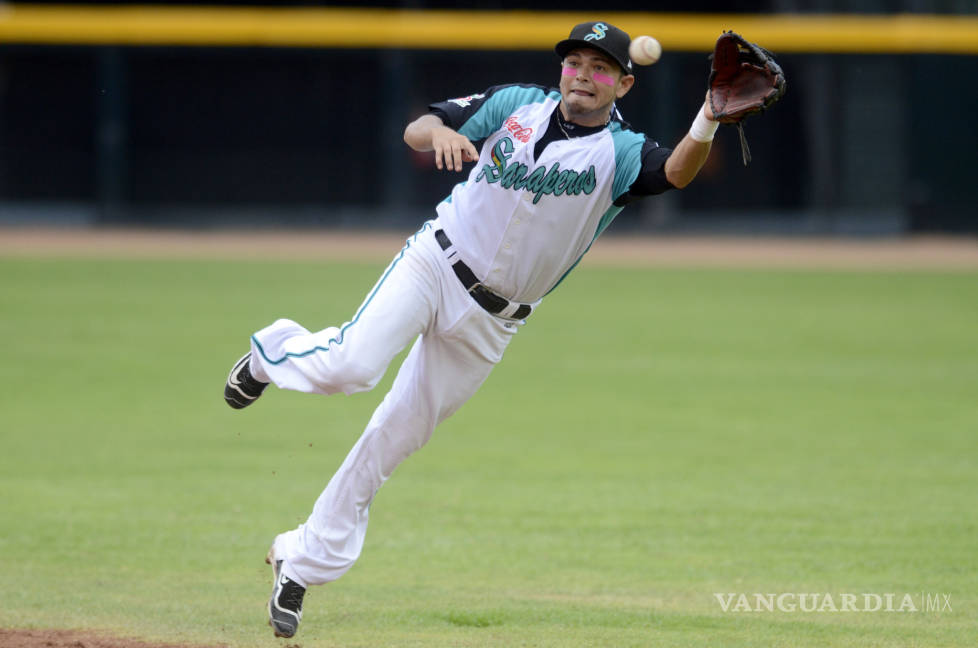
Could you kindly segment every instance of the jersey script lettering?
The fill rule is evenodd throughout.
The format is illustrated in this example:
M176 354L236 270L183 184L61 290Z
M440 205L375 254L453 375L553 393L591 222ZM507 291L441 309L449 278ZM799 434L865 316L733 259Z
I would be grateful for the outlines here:
M596 186L595 166L591 164L586 172L560 168L559 162L554 162L552 166L541 165L530 171L527 165L520 163L508 163L515 148L512 139L505 136L497 142L490 153L493 164L486 164L476 177L475 182L485 181L490 184L498 182L502 188L526 191L535 194L532 203L537 204L544 195L568 195L591 194Z

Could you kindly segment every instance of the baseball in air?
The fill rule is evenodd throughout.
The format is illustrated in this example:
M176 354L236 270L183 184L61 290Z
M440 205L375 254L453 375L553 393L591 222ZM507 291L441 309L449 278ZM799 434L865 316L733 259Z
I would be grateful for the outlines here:
M662 52L662 48L659 42L655 38L645 35L641 35L632 40L629 47L629 55L632 61L639 65L651 65L657 62L661 56Z

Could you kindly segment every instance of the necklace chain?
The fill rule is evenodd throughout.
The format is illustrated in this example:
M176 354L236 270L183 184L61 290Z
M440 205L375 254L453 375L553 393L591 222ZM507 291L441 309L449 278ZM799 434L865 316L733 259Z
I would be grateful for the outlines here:
M563 120L559 114L557 118L557 123L559 128L564 135L566 139L570 140L570 136L564 128L563 125Z
M557 123L558 127L564 135L567 140L571 139L571 137L565 129L564 126L564 120L559 108L556 111ZM610 113L607 122L606 120L605 127L611 120L611 115ZM575 126L568 123L567 125L574 130Z

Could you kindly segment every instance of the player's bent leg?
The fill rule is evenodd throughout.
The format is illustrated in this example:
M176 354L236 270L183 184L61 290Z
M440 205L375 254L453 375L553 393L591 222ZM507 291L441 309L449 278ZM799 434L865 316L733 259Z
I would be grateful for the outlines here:
M352 319L341 327L332 327L312 333L294 321L282 319L259 331L252 338L252 372L256 379L275 383L280 388L318 394L353 393L372 389L384 374L392 358L428 327L434 316L433 298L437 293L437 269L423 253L419 252L416 240L409 240L407 245L388 267Z
M338 579L351 567L360 555L367 528L370 504L378 490L402 461L428 441L436 425L452 414L473 395L499 360L515 329L480 310L476 315L478 326L463 337L431 336L417 341L398 373L391 390L374 413L365 431L318 499L308 520L296 529L279 536L280 553L286 557L289 569L303 584L320 584Z

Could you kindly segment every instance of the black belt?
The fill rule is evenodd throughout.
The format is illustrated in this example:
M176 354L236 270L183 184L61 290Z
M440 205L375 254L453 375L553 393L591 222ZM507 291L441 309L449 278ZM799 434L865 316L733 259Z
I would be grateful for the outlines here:
M452 267L456 275L466 290L483 309L492 314L498 314L511 309L512 313L504 316L512 319L523 320L532 313L532 305L514 302L497 294L482 284L468 266L463 261L459 260L453 263ZM446 250L452 246L452 242L442 228L435 231L435 237L442 249ZM510 307L515 306L515 311Z

